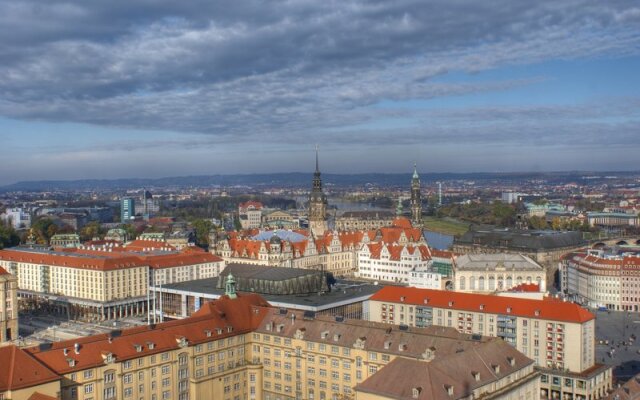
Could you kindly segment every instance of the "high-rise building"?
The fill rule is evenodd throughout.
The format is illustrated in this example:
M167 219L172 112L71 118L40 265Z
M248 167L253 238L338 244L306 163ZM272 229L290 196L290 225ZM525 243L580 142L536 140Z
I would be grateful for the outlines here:
M414 163L414 170L411 183L411 197L410 201L412 220L414 226L418 227L422 225L422 208L421 193L420 180L419 176L417 172L417 167Z
M135 199L130 197L126 197L121 199L121 222L126 223L135 218Z
M319 170L318 153L318 149L316 145L316 167L313 180L312 190L309 197L309 228L315 237L322 236L327 229L328 229L326 212L327 204L327 200L325 195L322 190L321 174Z

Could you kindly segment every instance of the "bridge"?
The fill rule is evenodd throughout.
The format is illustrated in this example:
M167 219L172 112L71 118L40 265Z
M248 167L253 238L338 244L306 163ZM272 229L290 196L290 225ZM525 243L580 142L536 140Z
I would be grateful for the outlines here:
M589 247L594 248L601 248L611 246L640 246L640 236L622 236L624 237L605 238L599 239L595 238L589 240Z

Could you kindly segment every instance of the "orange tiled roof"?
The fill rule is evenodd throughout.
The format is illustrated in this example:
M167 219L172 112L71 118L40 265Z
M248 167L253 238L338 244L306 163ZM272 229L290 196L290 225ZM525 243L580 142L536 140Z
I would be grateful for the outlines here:
M21 251L6 249L0 251L0 260L4 260L45 265L65 266L65 267L102 270L114 270L145 266L146 262L138 257L130 255L120 255L117 257L107 257L103 255L99 257L85 257L72 254L55 254L35 252Z
M0 347L0 359L3 363L3 368L0 369L0 392L20 389L58 380L62 379L52 371L30 356L28 353L14 345Z
M200 310L188 318L154 325L138 327L122 330L120 335L110 338L109 334L101 334L53 343L50 349L29 348L24 351L59 375L103 365L107 354L111 354L118 362L146 355L160 353L179 348L180 338L184 338L188 344L197 344L237 335L255 330L269 311L269 304L261 297L255 294L243 294L234 299L224 296L213 302L206 303ZM79 349L76 355L74 346L77 342ZM74 360L72 365L68 360ZM67 348L67 355L63 353ZM149 347L153 342L153 348Z
M187 253L166 254L142 256L143 259L146 260L150 268L158 269L174 267L178 266L219 262L223 261L221 257L208 253L189 252Z
M137 251L154 250L165 249L171 251L176 250L175 247L163 241L143 240L134 240L124 245L125 248L130 251Z
M7 275L10 273L8 272L4 269L4 268L0 267L0 275Z
M403 296L405 303L417 305L427 305L433 307L446 308L469 311L480 311L480 305L484 306L484 313L507 314L507 307L511 308L510 315L568 322L582 323L596 318L592 313L576 304L551 298L540 300L526 299L488 295L405 287L386 286L372 296L370 300L386 302L400 303ZM539 316L535 315L537 310Z

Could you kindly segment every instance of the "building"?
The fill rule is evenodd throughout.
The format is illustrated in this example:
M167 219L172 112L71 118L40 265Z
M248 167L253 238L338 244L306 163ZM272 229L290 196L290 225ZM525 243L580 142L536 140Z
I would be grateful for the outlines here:
M454 267L454 291L463 292L490 293L508 291L523 284L536 284L540 292L546 292L546 273L542 266L530 258L522 254L495 253L491 254L468 254L457 257Z
M313 236L318 237L322 236L328 230L327 219L327 199L322 189L322 183L318 160L318 149L316 145L316 167L313 180L312 189L309 196L308 216L309 224L309 228Z
M32 219L30 212L23 208L7 208L4 213L1 214L0 217L4 223L10 224L14 229L26 229L30 228Z
M78 234L54 234L50 239L50 244L52 247L63 248L71 248L76 247L80 245L80 238Z
M66 249L62 251L42 250L16 248L0 250L0 266L17 277L19 299L25 308L36 308L77 319L92 320L112 319L136 315L144 315L149 308L148 286L171 283L217 276L225 264L220 258L207 253L154 252L133 252L121 247L106 247L101 249L89 248Z
M291 229L299 228L299 221L298 217L287 211L270 209L264 209L262 213L262 227L272 228Z
M463 333L499 337L525 355L534 359L541 373L541 394L543 398L554 399L566 398L564 394L584 400L602 398L612 386L611 368L595 363L595 315L576 304L551 298L537 300L477 294L388 286L373 295L368 302L368 320L392 324L405 324L409 326L441 326L452 327Z
M238 205L238 213L240 222L242 229L246 229L259 228L262 223L262 212L263 206L261 202L255 201L247 201Z
M640 374L637 374L630 379L607 396L605 400L636 400L640 399Z
M538 394L539 382L531 360L500 340L461 334L452 329L432 327L424 328L395 327L363 321L314 315L310 313L273 308L256 294L236 294L233 281L229 279L227 294L216 301L207 303L194 315L186 319L122 330L24 349L11 346L0 348L0 354L8 367L0 369L0 397L17 400L58 398L62 400L115 399L139 398L156 399L291 400L295 398L332 399L360 397L371 398L386 394L379 381L406 372L406 359L415 371L433 371L432 377L413 374L406 391L460 398L467 392L488 398L531 399ZM473 366L474 370L455 373L451 370L460 365ZM472 376L464 379L462 373Z
M120 205L121 207L121 223L128 223L135 219L136 212L135 205L135 199L131 197L126 197L121 199Z
M469 231L460 237L454 239L453 252L460 254L473 254L508 253L525 255L540 264L545 268L547 276L547 285L555 285L558 281L556 275L558 268L558 264L562 256L568 253L576 251L587 246L587 242L582 237L581 232L565 231L554 231L548 230L540 231L498 229L481 229Z
M135 214L144 216L143 217L147 220L157 214L160 210L160 204L157 198L155 198L149 190L144 190L140 199L140 202L135 202L134 206Z
M18 324L18 310L17 291L18 287L16 278L0 266L0 346L6 342L17 340L19 335Z
M438 290L447 289L444 285L443 277L439 272L434 272L432 266L426 267L416 267L411 270L409 279L408 286L424 289L431 289Z
M502 192L501 196L501 200L503 203L512 204L517 203L520 199L522 195L522 194L515 192Z
M587 212L587 220L590 227L599 227L605 229L618 229L640 226L638 214L633 214L621 212Z
M590 250L586 253L576 253L569 255L563 259L560 269L561 285L561 291L576 301L594 308L605 308L611 310L640 311L640 257L636 254L626 254L608 253L601 250Z
M329 286L327 272L292 268L267 267L243 264L230 264L224 270L221 275L217 277L151 287L152 298L156 299L155 303L156 309L152 313L159 319L178 319L188 317L198 311L206 302L220 298L225 292L224 284L229 274L233 274L238 292L258 293L274 307L312 312L318 315L339 315L348 318L360 319L363 315L363 304L373 294L379 290L381 286L360 282L339 280Z
M411 197L410 199L411 215L412 216L411 220L414 226L418 227L422 227L422 203L421 194L420 179L418 174L416 164L414 164L414 170L411 183Z
M391 225L395 217L394 213L387 211L347 211L337 218L335 222L335 229L341 231L366 230L374 230Z
M426 244L414 245L387 244L383 242L364 244L358 254L358 268L357 277L379 281L409 284L412 275L412 271L419 269L426 270L430 269L431 259L430 250ZM417 280L418 275L414 276Z

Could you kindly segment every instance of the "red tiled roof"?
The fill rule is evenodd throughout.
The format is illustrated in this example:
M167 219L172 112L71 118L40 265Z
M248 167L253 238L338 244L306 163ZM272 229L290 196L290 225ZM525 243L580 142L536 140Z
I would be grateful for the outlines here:
M101 334L53 343L50 349L42 350L38 347L29 348L24 351L58 374L64 374L74 371L78 371L104 364L106 355L110 353L118 361L137 358L143 355L155 354L179 348L179 338L184 338L190 344L197 344L246 333L256 329L270 310L269 305L263 298L256 294L241 294L235 300L224 296L213 302L205 303L201 309L188 318L154 325L138 327L122 330L120 335L110 338L108 334ZM77 342L79 350L77 355L74 347ZM70 366L69 359L74 360L74 364ZM153 349L149 349L149 343L153 343ZM140 345L140 352L135 346ZM67 356L63 353L67 348ZM211 336L206 336L208 330ZM232 330L228 331L229 326Z
M540 287L538 284L534 283L526 284L528 283L522 283L522 284L515 286L508 290L511 292L526 292L531 293L540 292Z
M35 252L21 251L6 249L0 251L0 260L4 260L45 265L49 265L64 266L73 268L106 270L113 270L130 268L143 266L147 263L138 257L127 255L118 255L115 257L107 257L103 255L99 257L86 257L69 254L55 254Z
M171 251L176 250L175 247L163 241L143 240L134 240L124 245L125 248L130 251L137 251L154 250L165 249Z
M246 210L250 207L252 207L256 209L261 209L263 208L263 204L261 202L255 201L246 201L248 202L240 203L238 207L242 210Z
M408 229L412 229L413 227L411 222L408 218L404 217L396 217L392 222L392 226L395 227L403 228Z
M551 298L539 300L505 297L489 295L404 287L386 286L372 296L369 300L387 302L400 303L403 296L405 304L424 305L427 300L427 306L469 311L480 311L480 305L484 305L483 311L487 313L500 314L507 314L507 307L511 308L510 315L551 320L582 323L596 318L592 313L576 304ZM448 306L451 301L453 306ZM539 316L535 315L538 310Z
M19 389L33 386L62 379L52 371L33 358L26 352L13 345L8 346L0 347L0 360L2 360L3 366L0 370L0 392Z
M8 272L4 269L1 266L0 268L0 275L7 275L10 273Z

